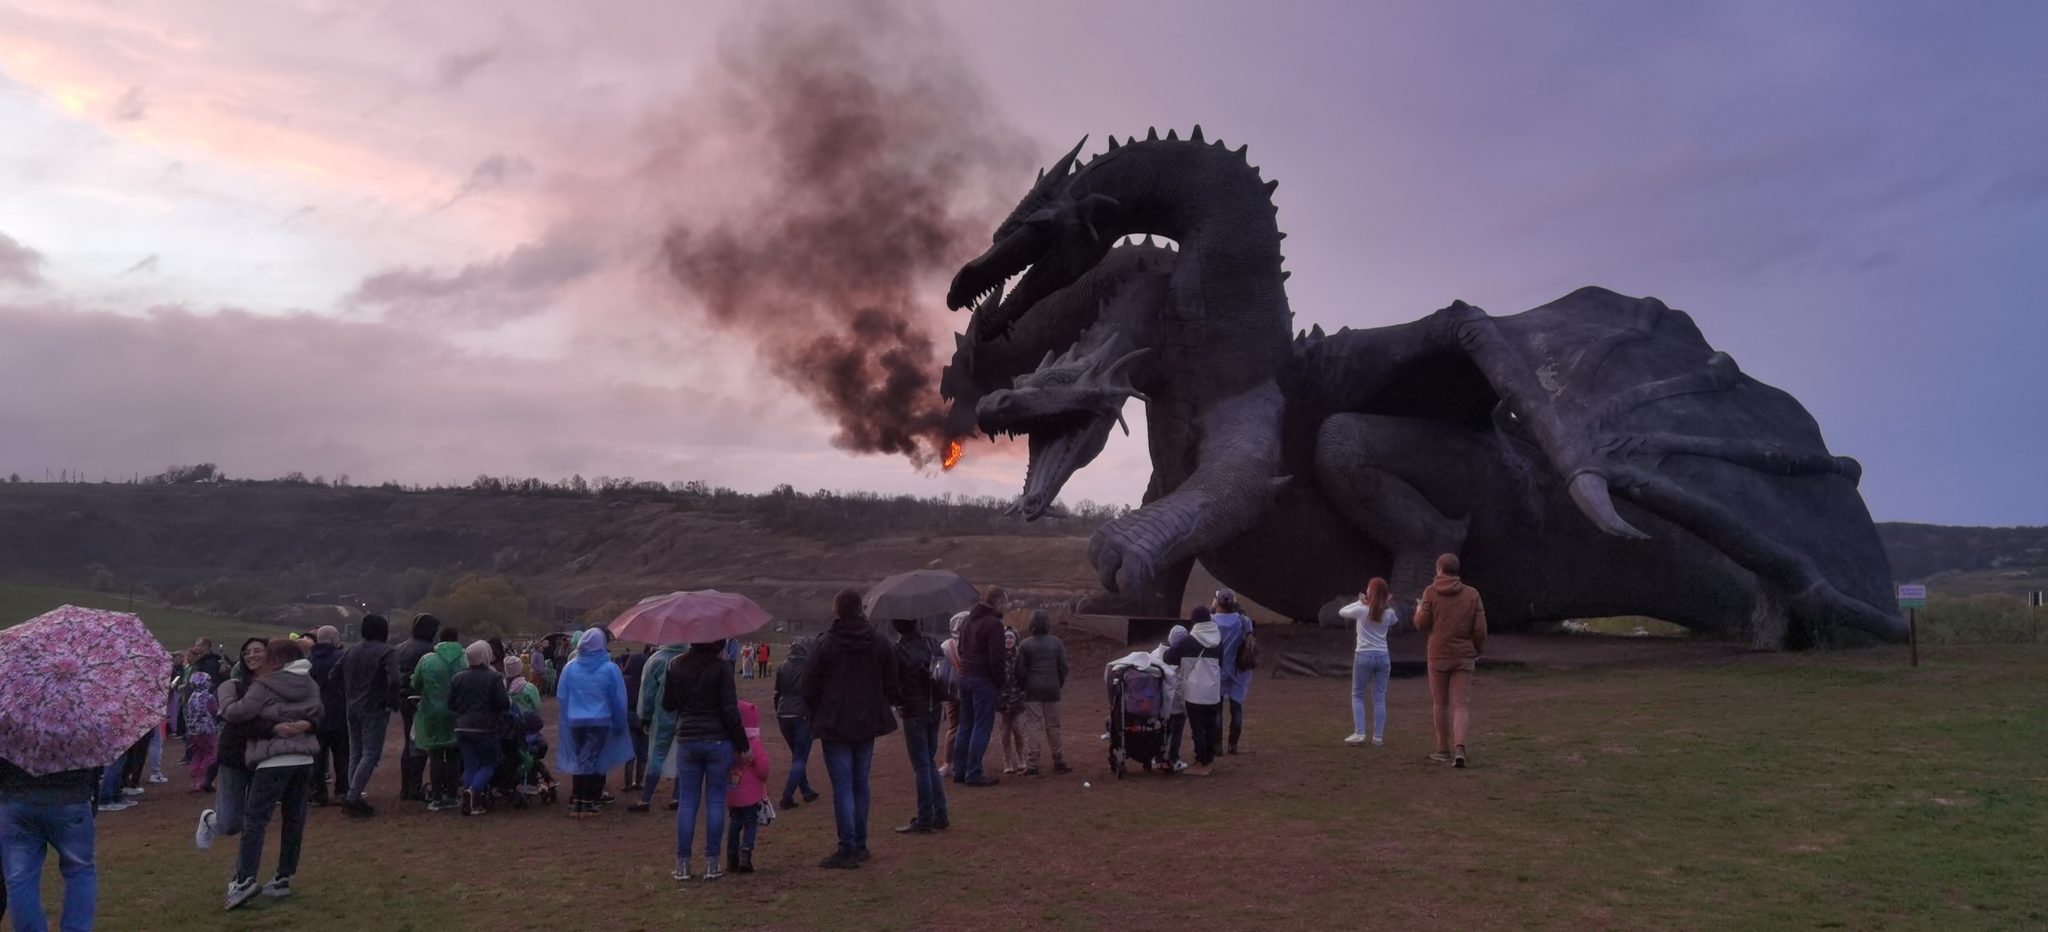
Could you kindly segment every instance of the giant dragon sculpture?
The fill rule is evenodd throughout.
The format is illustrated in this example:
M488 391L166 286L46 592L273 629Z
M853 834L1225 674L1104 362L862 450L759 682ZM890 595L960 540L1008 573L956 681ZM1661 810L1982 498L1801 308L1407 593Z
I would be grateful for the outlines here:
M1060 486L1101 451L1130 397L1146 405L1153 473L1142 508L1099 529L1088 550L1106 592L1096 609L1175 615L1195 559L1228 585L1275 610L1306 621L1375 574L1389 577L1401 605L1419 596L1436 553L1458 551L1497 624L1640 613L1775 648L1807 646L1854 632L1896 639L1904 630L1888 604L1889 566L1856 486L1861 467L1827 451L1815 421L1790 395L1754 380L1710 346L1689 317L1656 301L1588 287L1525 313L1496 318L1460 301L1408 325L1292 336L1272 187L1238 150L1203 140L1198 126L1187 141L1151 133L1079 163L1080 145L1045 171L995 233L992 246L956 274L947 303L975 308L942 379L954 432L1026 435L1031 459L1018 508L1028 520L1051 514ZM1178 251L1117 241L1153 233L1178 242Z

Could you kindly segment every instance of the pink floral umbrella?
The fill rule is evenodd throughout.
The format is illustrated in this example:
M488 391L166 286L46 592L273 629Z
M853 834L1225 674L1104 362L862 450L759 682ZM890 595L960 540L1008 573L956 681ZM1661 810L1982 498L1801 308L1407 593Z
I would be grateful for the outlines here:
M745 596L712 590L673 593L645 599L623 613L608 626L614 637L653 644L717 641L754 631L769 623L771 616Z
M0 731L0 755L34 775L109 765L137 740L164 721L171 658L135 615L66 605L0 632Z

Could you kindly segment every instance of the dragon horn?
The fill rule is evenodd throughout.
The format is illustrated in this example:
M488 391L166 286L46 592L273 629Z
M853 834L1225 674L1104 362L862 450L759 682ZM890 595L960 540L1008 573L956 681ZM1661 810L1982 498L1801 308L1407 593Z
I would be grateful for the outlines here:
M1046 172L1046 177L1057 180L1064 180L1070 171L1074 162L1088 138L1085 134L1074 148L1059 160Z
M1592 472L1580 472L1569 481L1569 492L1578 508L1595 526L1608 535L1627 539L1650 540L1649 535L1634 527L1618 514L1612 499L1607 478Z

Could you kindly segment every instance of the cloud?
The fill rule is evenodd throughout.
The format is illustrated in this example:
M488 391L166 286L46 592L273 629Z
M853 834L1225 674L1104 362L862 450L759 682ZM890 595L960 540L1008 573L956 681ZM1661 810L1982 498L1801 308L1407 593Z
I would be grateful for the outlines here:
M127 268L120 274L125 275L140 272L155 272L159 270L160 262L160 253L151 253Z
M113 103L112 118L118 122L129 122L140 121L146 117L148 106L143 87L131 86Z
M460 88L472 75L497 60L500 50L493 48L462 54L450 54L442 57L436 64L435 71L439 86L445 89Z
M523 244L503 255L486 261L467 264L452 272L409 266L389 268L367 276L343 300L350 307L379 309L394 317L472 325L499 324L529 316L547 308L563 289L598 272L606 260L591 241L559 226L537 242Z
M0 233L0 282L8 282L25 287L35 288L45 284L40 270L44 260L40 252L21 243L5 233Z

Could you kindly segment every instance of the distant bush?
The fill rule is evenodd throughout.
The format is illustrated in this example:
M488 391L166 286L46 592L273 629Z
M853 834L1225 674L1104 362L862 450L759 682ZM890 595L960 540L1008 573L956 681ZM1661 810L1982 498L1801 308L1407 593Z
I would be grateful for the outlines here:
M445 624L460 629L465 640L499 637L531 632L536 626L529 613L529 602L508 577L471 573L455 581L445 594L429 596L413 606L415 611L434 614Z

